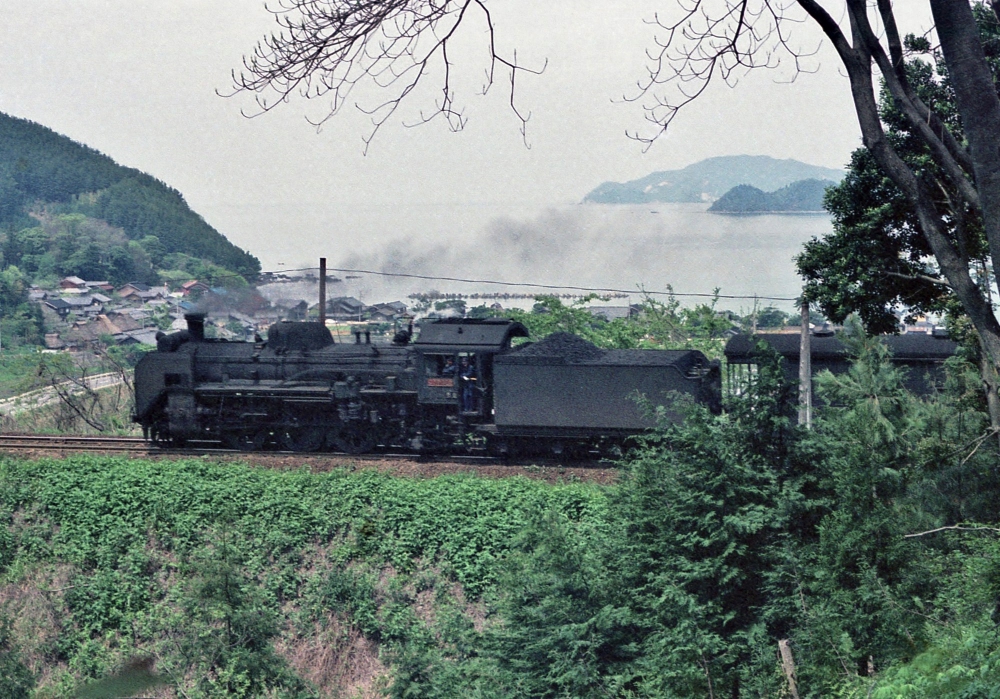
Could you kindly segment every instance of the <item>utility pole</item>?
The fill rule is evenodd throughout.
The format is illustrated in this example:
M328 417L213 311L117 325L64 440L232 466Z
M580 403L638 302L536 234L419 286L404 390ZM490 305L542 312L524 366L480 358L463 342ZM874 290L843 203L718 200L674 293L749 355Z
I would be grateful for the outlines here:
M811 426L812 389L811 376L811 339L809 327L809 306L808 301L803 300L801 306L800 339L799 370L799 398L798 425L804 425L808 430Z
M325 328L326 316L326 264L327 260L324 256L319 259L319 306L318 311L319 317L319 321Z

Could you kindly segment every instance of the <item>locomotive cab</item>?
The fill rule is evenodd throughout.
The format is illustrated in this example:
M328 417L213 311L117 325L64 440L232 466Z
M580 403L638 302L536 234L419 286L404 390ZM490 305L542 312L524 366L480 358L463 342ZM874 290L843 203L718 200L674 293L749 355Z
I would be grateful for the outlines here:
M495 355L509 351L513 337L528 337L527 329L521 324L507 319L445 319L425 324L413 346L417 354L418 390L418 403L429 407L436 406L462 416L468 423L492 419L493 397L493 359Z

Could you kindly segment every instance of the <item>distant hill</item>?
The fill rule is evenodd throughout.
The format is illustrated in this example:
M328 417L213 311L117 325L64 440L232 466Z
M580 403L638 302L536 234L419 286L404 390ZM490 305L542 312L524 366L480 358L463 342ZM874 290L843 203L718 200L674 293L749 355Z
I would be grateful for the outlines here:
M259 260L230 242L189 207L180 193L140 170L119 166L111 158L38 124L0 113L0 236L4 263L19 265L26 273L46 276L72 274L89 265L90 274L104 269L108 276L134 274L136 279L151 276L153 267L180 267L195 259L247 276L260 272Z
M709 212L730 213L797 212L817 212L823 210L823 199L826 188L836 183L830 180L808 179L796 182L770 193L749 185L738 185L724 194L709 207Z
M605 182L586 195L584 202L615 204L637 204L659 202L703 202L714 201L737 185L748 185L765 192L772 192L798 181L812 179L839 182L845 174L839 170L815 166L789 159L780 160L765 156L738 155L709 158L679 170L655 172L643 178L623 183Z

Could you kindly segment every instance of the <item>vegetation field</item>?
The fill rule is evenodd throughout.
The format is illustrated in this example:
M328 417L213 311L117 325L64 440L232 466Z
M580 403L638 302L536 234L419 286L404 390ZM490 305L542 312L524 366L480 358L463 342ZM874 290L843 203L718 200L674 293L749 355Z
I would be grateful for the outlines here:
M396 674L419 671L464 652L462 643L487 621L487 600L502 572L501 562L532 513L553 510L575 523L600 521L605 499L599 487L580 484L552 486L524 479L487 480L464 476L412 481L367 472L322 474L278 472L205 462L78 458L58 461L0 461L0 505L6 525L0 533L4 643L0 696L18 696L17 683L46 695L67 694L84 681L103 676L137 655L153 656L164 681L187 696L288 695L366 696L391 685Z

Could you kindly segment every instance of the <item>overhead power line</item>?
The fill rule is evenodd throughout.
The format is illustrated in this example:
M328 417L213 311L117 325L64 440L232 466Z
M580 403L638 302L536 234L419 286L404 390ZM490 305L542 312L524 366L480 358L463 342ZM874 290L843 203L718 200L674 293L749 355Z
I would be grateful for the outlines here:
M688 297L734 299L755 299L777 301L797 301L797 298L765 296L753 294L745 295L732 295L708 293L680 293L669 290L665 291L652 291L645 289L625 289L605 287L591 287L567 285L557 285L496 280L424 275L408 273L375 271L374 270L339 268L328 267L327 272L334 272L368 274L390 277L408 278L435 281L447 281L461 283L483 284L516 287L589 292L621 293L626 294L640 293L651 295L662 295L678 297ZM304 270L288 270L292 271L306 271Z
M499 286L594 293L634 294L639 293L651 296L664 296L698 298L739 299L754 299L766 301L798 302L799 298L769 296L754 294L737 295L708 293L685 293L668 290L660 291L641 288L635 289L626 289L606 287L593 287L520 282L427 275L397 272L390 272L362 269L328 267L327 272L338 272L350 274L369 274L378 276L474 284L497 285ZM297 272L315 272L317 267L262 271L256 276L285 274ZM223 274L219 275L204 275L204 279L213 281L244 276L239 274Z

